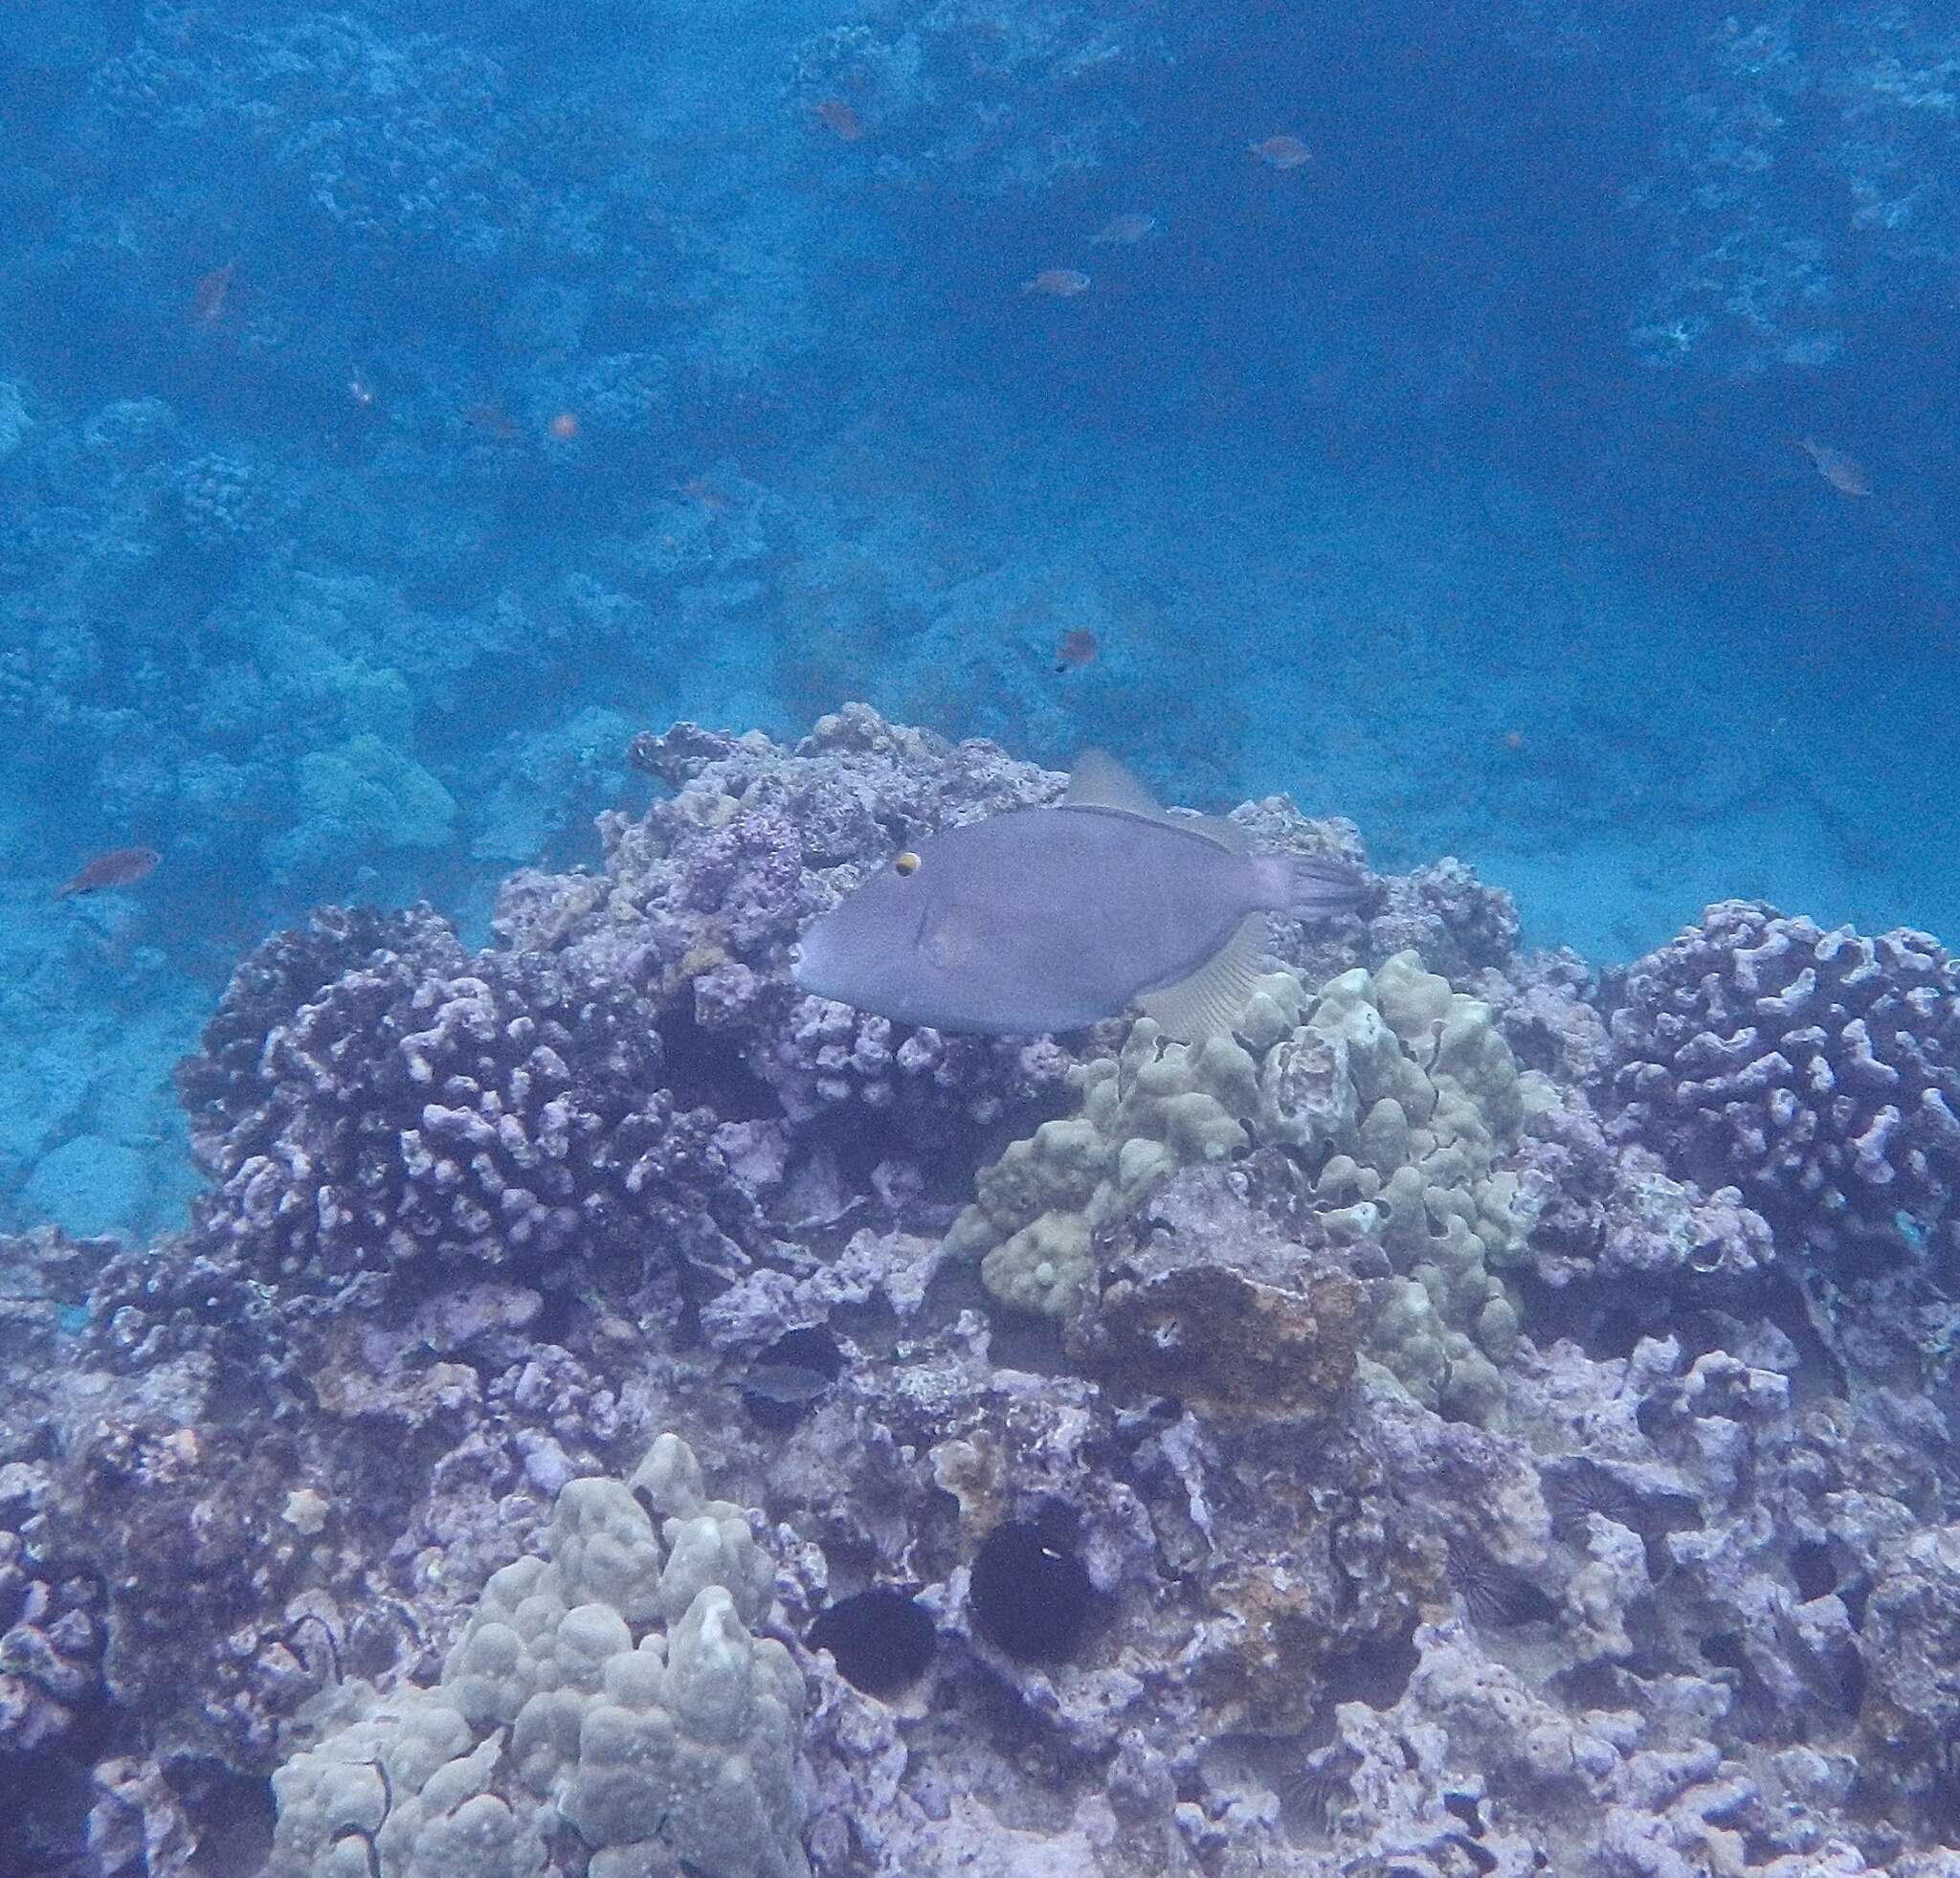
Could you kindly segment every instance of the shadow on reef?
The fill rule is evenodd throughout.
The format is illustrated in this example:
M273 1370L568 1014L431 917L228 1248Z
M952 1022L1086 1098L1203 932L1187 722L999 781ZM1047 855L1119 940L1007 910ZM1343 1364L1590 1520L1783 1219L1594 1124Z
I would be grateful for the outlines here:
M6 1242L0 1357L16 1379L0 1431L0 1764L7 1868L104 1874L340 1870L910 1878L1059 1869L1109 1878L1678 1872L1953 1878L1960 1611L1948 1262L1954 965L1919 934L1870 941L1732 904L1602 989L1570 955L1519 957L1509 903L1450 861L1382 882L1369 918L1274 932L1276 963L1229 1036L1189 1050L1140 1019L1039 1041L941 1038L800 995L786 962L802 924L923 832L1057 795L1061 777L847 709L793 749L681 727L635 748L667 791L643 816L606 816L604 872L514 875L479 953L433 913L329 909L244 960L179 1084L210 1186L189 1229L138 1247L39 1231ZM1236 815L1262 844L1360 858L1355 831L1270 801Z

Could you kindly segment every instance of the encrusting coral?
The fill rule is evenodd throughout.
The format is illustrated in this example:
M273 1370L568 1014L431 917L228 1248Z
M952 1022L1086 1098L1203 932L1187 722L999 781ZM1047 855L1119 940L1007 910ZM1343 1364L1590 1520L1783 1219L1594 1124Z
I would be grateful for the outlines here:
M1467 1419L1487 1420L1503 1397L1497 1369L1517 1335L1517 1312L1497 1272L1521 1256L1530 1217L1514 1174L1500 1165L1517 1147L1527 1117L1554 1103L1544 1078L1519 1069L1483 1002L1457 992L1404 950L1376 970L1342 973L1311 996L1290 972L1262 978L1233 1035L1193 1046L1167 1041L1151 1020L1139 1018L1117 1055L1071 1070L1080 1112L1044 1125L979 1174L976 1198L955 1221L947 1244L957 1256L979 1256L986 1287L1005 1305L1063 1318L1078 1307L1093 1269L1095 1238L1175 1171L1231 1159L1256 1143L1285 1148L1307 1167L1326 1235L1337 1243L1378 1245L1391 1268L1377 1281L1368 1350L1423 1401Z

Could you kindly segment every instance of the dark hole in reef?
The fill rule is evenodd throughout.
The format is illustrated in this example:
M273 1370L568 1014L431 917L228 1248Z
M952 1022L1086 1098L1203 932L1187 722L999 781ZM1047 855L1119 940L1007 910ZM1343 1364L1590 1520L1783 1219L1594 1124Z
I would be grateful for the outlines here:
M1519 1577L1506 1588L1504 1621L1510 1626L1556 1622L1560 1613L1558 1604L1531 1579Z
M1800 1541L1792 1549L1791 1569L1801 1600L1806 1602L1828 1595L1837 1590L1837 1574L1827 1546L1817 1541Z
M1461 1793L1444 1793L1443 1800L1445 1807L1463 1823L1471 1833L1481 1836L1483 1829L1480 1812L1480 1803L1475 1796Z
M729 1050L725 1041L702 1030L686 1009L675 1009L662 1017L658 1029L664 1052L661 1077L679 1110L709 1106L723 1122L779 1119L783 1111L772 1089L744 1066L739 1056Z
M845 1359L834 1336L820 1325L787 1330L758 1355L757 1368L772 1364L797 1365L822 1373L834 1381L843 1373Z
M1870 1578L1860 1574L1839 1589L1839 1596L1846 1608L1853 1631L1861 1631L1872 1586Z
M1051 1502L1032 1519L1010 1521L994 1529L983 1543L972 1565L970 1590L975 1623L980 1635L1013 1658L1036 1661L1058 1661L1067 1658L1080 1641L1094 1609L1095 1592L1077 1553L1076 1520L1069 1509Z
M60 1755L32 1752L0 1758L0 1870L22 1873L24 1878L56 1878L75 1869L74 1849L85 1843L87 1816L95 1798L82 1767Z
M1838 1666L1841 1703L1848 1716L1855 1718L1860 1713L1867 1689L1867 1672L1863 1657L1855 1649L1846 1649L1840 1653Z
M1747 1663L1740 1637L1732 1632L1714 1633L1701 1641L1700 1649L1704 1660L1717 1666L1741 1671L1746 1668Z
M1632 1708L1639 1699L1638 1677L1623 1665L1591 1662L1554 1672L1549 1684L1572 1706L1582 1709Z
M915 1599L891 1587L876 1587L842 1599L818 1614L805 1639L811 1649L830 1649L843 1677L862 1692L880 1696L899 1691L924 1673L936 1643L932 1619Z
M1665 1541L1672 1532L1699 1530L1703 1523L1699 1509L1693 1501L1682 1495L1665 1495L1642 1502L1642 1518L1638 1529L1642 1536L1644 1560L1649 1579L1657 1586L1665 1583L1673 1573L1673 1556Z
M1580 1340L1590 1355L1599 1360L1627 1358L1641 1339L1650 1332L1651 1319L1649 1312L1622 1308L1604 1310L1595 1321L1590 1335L1582 1335Z
M1412 1643L1413 1630L1400 1635L1377 1639L1329 1659L1323 1672L1321 1692L1324 1703L1330 1707L1341 1702L1359 1700L1379 1710L1386 1710L1402 1698L1420 1657Z
M539 1294L543 1301L537 1315L523 1330L523 1335L535 1346L549 1343L564 1345L570 1341L575 1320L574 1301L568 1292L540 1286Z
M170 1769L171 1782L179 1790L199 1832L195 1869L205 1878L255 1878L263 1868L272 1844L276 1821L276 1807L271 1781L262 1776L255 1778L201 1760L194 1774L176 1766Z

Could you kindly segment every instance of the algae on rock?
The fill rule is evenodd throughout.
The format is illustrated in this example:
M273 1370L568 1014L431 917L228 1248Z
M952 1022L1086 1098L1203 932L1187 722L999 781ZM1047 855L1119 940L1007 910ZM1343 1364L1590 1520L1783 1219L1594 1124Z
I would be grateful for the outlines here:
M1555 1100L1543 1077L1519 1070L1485 1004L1459 993L1404 950L1371 973L1357 968L1310 995L1289 972L1263 977L1232 1034L1192 1046L1168 1041L1149 1018L1138 1018L1117 1057L1082 1064L1070 1074L1082 1105L1078 1115L1047 1123L979 1174L975 1200L955 1221L947 1244L957 1254L980 1257L984 1284L1003 1304L1059 1317L1075 1309L1092 1275L1096 1231L1128 1213L1171 1172L1236 1156L1255 1143L1282 1145L1305 1165L1330 1239L1378 1243L1394 1273L1378 1283L1367 1352L1423 1401L1468 1420L1488 1420L1503 1397L1497 1368L1516 1340L1517 1313L1498 1273L1521 1253L1527 1223L1514 1176L1499 1165L1516 1147L1526 1117Z

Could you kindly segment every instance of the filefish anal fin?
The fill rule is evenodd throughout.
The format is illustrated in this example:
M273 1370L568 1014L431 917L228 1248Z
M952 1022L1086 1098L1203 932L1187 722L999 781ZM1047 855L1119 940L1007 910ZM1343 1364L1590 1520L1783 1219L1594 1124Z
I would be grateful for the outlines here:
M1137 1001L1144 1013L1156 1020L1167 1035L1194 1045L1213 1036L1228 1033L1241 1016L1260 974L1268 933L1267 913L1258 911L1245 916L1222 949L1197 972L1177 983L1145 994Z

